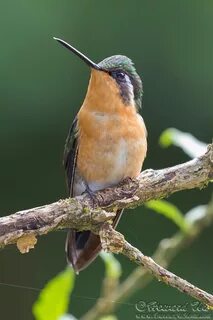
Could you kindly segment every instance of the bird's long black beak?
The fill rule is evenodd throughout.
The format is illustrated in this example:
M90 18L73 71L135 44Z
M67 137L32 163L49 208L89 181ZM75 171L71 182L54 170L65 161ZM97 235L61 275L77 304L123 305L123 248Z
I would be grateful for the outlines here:
M71 51L87 64L89 66L92 68L96 69L97 70L102 70L99 66L83 54L75 48L63 40L55 37L52 38L57 41L65 47Z

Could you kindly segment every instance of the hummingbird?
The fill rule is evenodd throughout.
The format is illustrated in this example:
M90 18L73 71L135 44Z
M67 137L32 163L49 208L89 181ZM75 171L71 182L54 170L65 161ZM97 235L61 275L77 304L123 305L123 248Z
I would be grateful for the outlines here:
M82 105L73 122L68 134L65 145L64 154L64 164L68 189L70 197L74 197L82 194L87 191L92 198L96 191L116 185L126 178L134 178L138 176L141 171L147 150L147 131L142 116L138 113L141 107L143 90L141 78L136 71L135 67L131 59L123 55L114 55L106 58L97 64L75 48L63 40L55 37L53 38L77 56L89 66L91 70L90 80L85 98ZM68 232L66 243L66 249L67 261L77 273L87 267L97 256L101 249L101 244L100 237L90 231L78 231L71 228ZM123 211L118 209L112 225L115 229L120 219Z

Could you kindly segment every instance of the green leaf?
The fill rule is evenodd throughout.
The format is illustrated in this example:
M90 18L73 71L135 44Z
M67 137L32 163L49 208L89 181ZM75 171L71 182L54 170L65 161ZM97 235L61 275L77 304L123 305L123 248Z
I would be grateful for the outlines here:
M122 270L120 262L116 259L112 253L107 253L102 251L100 254L101 257L105 264L105 269L106 275L107 277L116 279L120 277L122 272Z
M173 143L173 130L176 130L174 129L170 128L165 130L161 133L159 140L159 144L162 145L160 146L166 148L172 145Z
M67 312L70 300L70 295L73 289L74 283L74 279L75 277L74 272L71 268L67 268L62 272L48 282L39 295L38 300L34 303L33 308L33 314L36 320L57 320L63 315Z
M192 158L197 157L201 155L206 152L207 148L207 144L204 143L198 140L192 135L189 133L182 132L178 130L173 128L169 128L162 132L161 137L160 135L159 141L160 145L165 148L171 146L172 144L176 146L181 148L186 154Z
M167 218L173 221L181 230L185 232L188 231L188 224L187 224L181 211L174 205L167 201L163 200L150 200L144 205L148 208L154 210L154 211L163 215Z

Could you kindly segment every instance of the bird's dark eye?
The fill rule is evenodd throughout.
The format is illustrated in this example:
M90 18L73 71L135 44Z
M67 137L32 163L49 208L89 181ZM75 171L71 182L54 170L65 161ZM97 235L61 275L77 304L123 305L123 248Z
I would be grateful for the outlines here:
M125 73L121 72L116 72L116 78L118 79L122 79L120 80L125 79Z
M122 81L125 80L125 73L121 71L113 71L112 70L111 75L114 79Z

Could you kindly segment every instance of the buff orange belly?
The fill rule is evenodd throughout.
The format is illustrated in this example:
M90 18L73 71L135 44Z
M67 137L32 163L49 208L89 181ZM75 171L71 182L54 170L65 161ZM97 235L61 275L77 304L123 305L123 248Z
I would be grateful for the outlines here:
M96 190L117 184L126 177L136 177L140 172L146 153L147 146L146 143L146 130L142 118L138 115L135 114L134 117L124 117L121 119L114 117L114 119L106 115L105 117L98 122L93 116L93 131L88 127L84 129L79 121L79 146L77 166L78 172L87 183L91 189Z

